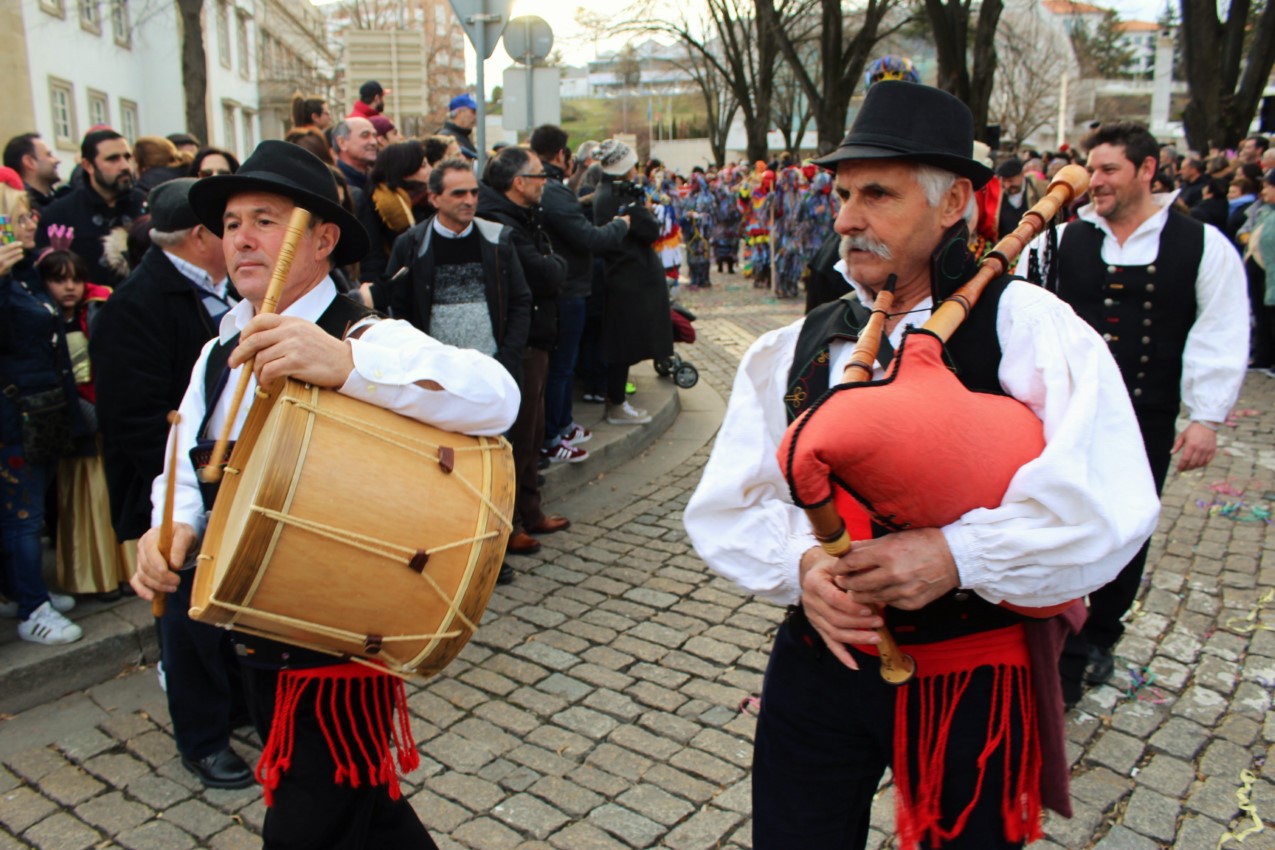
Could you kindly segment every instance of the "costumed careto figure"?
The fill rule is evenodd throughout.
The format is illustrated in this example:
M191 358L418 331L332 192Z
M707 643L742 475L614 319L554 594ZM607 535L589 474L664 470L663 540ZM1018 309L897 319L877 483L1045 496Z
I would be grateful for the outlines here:
M763 161L758 161L750 174L741 181L738 192L738 203L741 211L744 248L741 266L741 273L752 280L755 288L770 287L771 242L771 210L774 175Z
M741 176L734 166L726 166L719 172L717 178L712 184L712 190L716 212L712 234L713 257L719 274L724 272L734 274L738 256L742 218L736 195Z
M690 279L689 287L692 291L711 287L710 273L713 255L712 236L716 225L715 220L716 203L704 174L699 172L693 172L688 179L689 189L687 197L683 200L681 224Z
M708 565L748 591L791 608L776 637L761 696L753 764L753 846L759 850L858 848L866 846L872 801L886 767L894 770L898 847L1015 848L1039 836L1042 805L1070 816L1063 714L1055 667L1065 632L1084 616L1078 599L1108 581L1154 529L1158 507L1128 399L1107 346L1065 305L1036 286L1004 275L994 278L947 343L930 330L910 330L974 275L964 222L973 191L992 175L971 157L974 124L969 110L947 92L890 80L872 86L846 140L817 164L835 172L843 260L837 266L855 291L756 341L741 362L722 429L685 517L688 536ZM1028 425L1011 447L1030 459L1002 477L1003 496L953 512L969 467L995 466L994 450L962 457L983 431L996 432L1007 405ZM836 446L851 424L877 429L878 454L898 456L883 469L797 467L796 460L815 456L807 442ZM840 558L826 552L803 508L811 479L819 479L855 542ZM828 390L855 354L854 342L870 317L885 331L875 358L861 364L873 379ZM883 507L914 488L913 501L954 517L928 526L862 506L857 498L871 491ZM913 662L911 681L896 686L882 679L884 638L890 633ZM992 400L983 422L946 418L951 406L977 408L980 395ZM950 479L926 484L909 479L918 459ZM872 413L819 417L833 402ZM935 388L951 401L932 402Z
M196 551L214 495L202 493L193 460L216 433L235 437L253 417L245 404L237 413L229 388L238 386L244 365L252 362L251 394L258 380L267 389L290 377L452 432L494 435L509 429L519 406L519 393L507 370L489 356L444 345L402 321L380 321L349 299L340 298L329 274L330 265L355 262L368 250L368 234L340 204L336 184L322 161L284 142L263 141L237 174L204 179L190 189L190 203L203 226L223 237L227 267L244 299L222 317L218 336L208 342L195 365L172 437L176 447L152 492L154 527L140 538L133 586L144 599L178 590L178 571ZM363 848L436 846L399 790L391 748L396 749L399 768L409 770L419 761L410 734L401 682L375 668L234 631L251 713L265 749L256 773L265 786L268 807L263 827L264 847ZM301 209L313 216L298 241L274 314L267 293L273 270L291 246L289 223ZM167 558L160 550L165 502L172 504L171 549ZM351 556L352 548L330 544L319 550L334 561ZM165 496L170 476L174 482L174 497ZM214 358L226 364L220 371L209 367ZM351 459L351 475L360 469Z

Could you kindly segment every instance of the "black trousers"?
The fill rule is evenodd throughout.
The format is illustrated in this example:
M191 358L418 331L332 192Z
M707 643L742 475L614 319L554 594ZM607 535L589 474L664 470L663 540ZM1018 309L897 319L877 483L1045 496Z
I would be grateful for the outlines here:
M198 760L214 754L228 747L230 733L236 720L244 715L244 693L229 634L226 630L193 621L188 615L195 570L181 571L179 589L167 599L164 615L159 622L167 698L178 751L187 759Z
M753 850L860 850L866 846L872 801L884 772L892 763L896 688L880 678L878 659L851 650L862 669L856 672L845 667L829 652L802 613L791 615L778 631L765 678L755 739L753 783ZM947 747L946 769L941 796L945 827L949 826L973 794L976 761L985 744L991 701L992 670L982 667L975 674L957 709ZM944 850L1004 850L1023 846L1005 841L1000 807L1003 790L1003 747L990 760L978 801L962 833L943 845Z
M1064 682L1079 683L1084 673L1090 646L1110 651L1124 633L1124 627L1120 620L1132 605L1140 588L1149 549L1149 541L1143 545L1115 579L1089 596L1089 615L1081 634L1068 637L1060 663L1060 672ZM1176 412L1144 412L1135 410L1157 493L1162 491L1172 459L1171 451L1176 435Z
M263 830L264 850L438 850L436 845L405 798L392 801L384 785L361 784L356 788L333 782L336 768L314 710L313 690L309 690L299 701L295 717L295 735L291 763L274 793L274 804L267 809ZM243 665L242 670L252 717L263 742L269 739L279 673ZM358 726L370 737L361 721Z

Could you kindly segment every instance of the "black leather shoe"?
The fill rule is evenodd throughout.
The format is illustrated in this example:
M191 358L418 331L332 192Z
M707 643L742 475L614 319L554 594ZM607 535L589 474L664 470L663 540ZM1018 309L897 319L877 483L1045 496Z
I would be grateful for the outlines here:
M1089 661L1085 675L1085 681L1090 684L1104 684L1110 680L1114 671L1114 661L1111 649L1091 646L1089 648Z
M191 760L183 757L182 762L185 767L197 776L206 787L222 789L239 789L248 787L256 781L251 769L245 761L228 747L223 750L198 760Z
M514 570L507 564L502 564L498 576L497 585L507 585L513 583L515 576Z

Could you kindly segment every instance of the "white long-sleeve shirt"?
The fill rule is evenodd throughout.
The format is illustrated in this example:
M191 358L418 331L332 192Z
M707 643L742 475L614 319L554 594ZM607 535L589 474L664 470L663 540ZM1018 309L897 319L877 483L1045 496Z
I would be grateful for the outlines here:
M446 430L474 435L498 435L513 424L521 400L518 387L505 368L494 359L476 351L447 346L403 321L372 321L359 339L350 339L355 368L338 392ZM178 449L174 521L188 523L201 535L207 518L189 451L196 446L206 407L204 374L210 351L217 342L227 342L240 332L256 314L250 302L241 301L221 319L218 338L208 341L193 368L191 380L180 407L181 422L177 427ZM327 278L283 311L282 315L317 321L338 294L331 278ZM220 432L229 414L241 367L231 371L226 386L209 419L208 434L215 438ZM161 525L166 491L166 471L152 483L152 524ZM246 420L256 386L255 376L251 380L231 433L236 438ZM444 387L441 391L422 388L417 381L433 381Z
M1046 448L1040 457L1019 468L998 508L972 510L942 530L953 555L962 585L990 601L1042 607L1081 597L1112 580L1154 530L1159 503L1129 399L1113 358L1097 334L1056 297L1027 282L1008 285L998 305L997 333L1002 353L998 376L1003 389L1026 405L1043 420ZM685 511L685 526L695 549L711 568L753 594L781 604L793 604L800 598L799 559L816 542L804 511L794 505L775 455L787 425L783 398L802 321L759 337L746 354L736 376L726 415L701 481ZM854 351L852 343L834 340L829 348L833 383ZM927 299L906 321L920 326L928 318L931 302ZM905 328L902 321L889 336L897 348ZM869 295L855 284L863 303L872 304Z
M1239 397L1245 375L1249 351L1249 306L1246 274L1239 254L1226 236L1211 225L1206 225L1203 252L1195 285L1196 317L1188 334L1182 357L1181 398L1191 421L1223 422ZM1159 252L1161 234L1170 214L1170 206L1176 197L1174 193L1154 195L1153 199L1160 209L1143 223L1121 245L1103 218L1088 204L1078 210L1078 217L1098 227L1104 235L1101 252L1102 262L1116 266L1144 266L1154 263ZM1026 275L1029 251L1023 251L1016 273ZM1041 235L1028 248L1038 250L1043 257L1046 236ZM1057 228L1060 244L1065 227Z

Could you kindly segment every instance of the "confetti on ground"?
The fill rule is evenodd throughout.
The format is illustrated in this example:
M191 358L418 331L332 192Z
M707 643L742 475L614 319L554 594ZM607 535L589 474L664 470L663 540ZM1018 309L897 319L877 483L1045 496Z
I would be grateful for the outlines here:
M1251 819L1253 825L1246 828L1237 833L1233 833L1229 831L1219 838L1217 845L1217 850L1221 849L1228 840L1233 840L1242 843L1250 836L1264 831L1264 823L1257 813L1256 808L1251 799L1252 788L1256 781L1256 776L1250 770L1242 770L1239 777L1242 784L1236 791L1236 796L1240 810Z
M1261 613L1275 598L1275 589L1267 590L1258 600L1256 604L1246 616L1230 618L1225 622L1224 628L1239 634L1248 634L1258 630L1275 631L1275 627L1267 625L1259 620Z
M1126 696L1132 698L1157 705L1163 705L1168 701L1161 690L1152 686L1156 678L1155 673L1146 667L1137 667L1132 665L1128 668L1132 682L1131 686L1126 691Z
M756 717L759 713L760 709L760 698L756 696L751 696L743 698L739 705L739 712Z
M1220 516L1234 521L1247 523L1260 522L1272 525L1272 512L1270 508L1264 505L1249 505L1242 501L1235 501L1214 499L1213 501L1197 500L1195 504L1210 516Z

